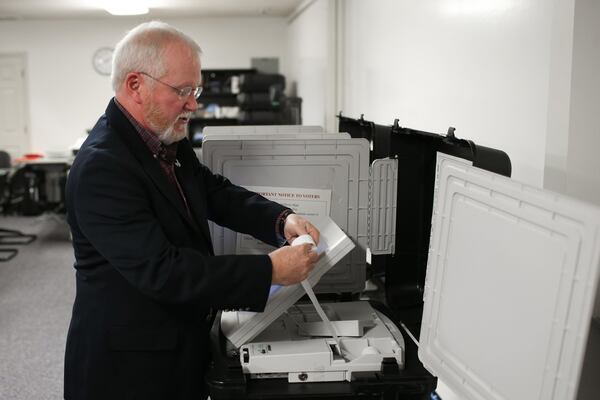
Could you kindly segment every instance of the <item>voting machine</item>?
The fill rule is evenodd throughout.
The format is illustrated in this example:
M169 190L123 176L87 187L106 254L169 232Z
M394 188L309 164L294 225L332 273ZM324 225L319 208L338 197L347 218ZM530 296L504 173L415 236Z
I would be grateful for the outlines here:
M206 376L212 399L339 398L426 399L435 388L438 376L463 398L484 399L550 398L554 399L575 398L598 279L600 211L594 207L509 180L511 162L505 153L456 138L452 129L444 136L393 126L381 126L360 118L356 120L340 116L340 134L327 134L314 129L302 132L287 128L240 127L241 131L208 131L202 149L202 161L214 172L288 206L312 221L322 231L322 257L305 283L286 287L273 287L264 313L235 310L222 312L211 331L213 362ZM266 253L271 249L251 238L212 224L211 231L216 253Z

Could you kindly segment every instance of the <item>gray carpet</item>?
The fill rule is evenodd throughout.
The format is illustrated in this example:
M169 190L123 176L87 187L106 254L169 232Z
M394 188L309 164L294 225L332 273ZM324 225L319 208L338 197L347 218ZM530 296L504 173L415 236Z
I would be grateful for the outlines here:
M38 235L38 240L26 246L9 246L19 248L19 254L9 262L0 262L0 399L20 400L43 399L63 399L63 361L66 335L75 291L74 283L73 256L67 225L64 221L46 216L32 218L20 217L0 217L0 227L20 230Z

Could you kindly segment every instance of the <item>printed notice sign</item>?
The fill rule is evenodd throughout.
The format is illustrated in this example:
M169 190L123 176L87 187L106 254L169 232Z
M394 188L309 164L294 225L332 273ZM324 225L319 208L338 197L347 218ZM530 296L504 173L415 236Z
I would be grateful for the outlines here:
M266 198L277 202L294 210L295 213L306 217L325 216L329 216L331 200L331 190L296 188L253 186L245 186L245 188L260 194ZM236 254L266 254L273 250L274 248L246 234L238 234L236 244Z

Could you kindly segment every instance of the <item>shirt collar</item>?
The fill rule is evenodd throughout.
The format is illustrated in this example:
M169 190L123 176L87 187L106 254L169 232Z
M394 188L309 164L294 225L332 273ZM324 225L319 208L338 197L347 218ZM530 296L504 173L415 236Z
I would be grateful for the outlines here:
M119 102L115 97L115 103L117 106L131 123L140 137L154 157L162 160L168 163L172 164L176 162L176 156L178 145L178 141L169 145L164 145L160 140L157 135L140 124Z

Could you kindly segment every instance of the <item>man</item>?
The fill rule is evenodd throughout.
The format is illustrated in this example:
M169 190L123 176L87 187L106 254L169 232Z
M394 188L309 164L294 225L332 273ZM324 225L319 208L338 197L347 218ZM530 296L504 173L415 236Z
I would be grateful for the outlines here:
M279 245L307 232L318 242L319 232L307 221L280 205L232 184L222 176L214 175L198 161L186 137L186 126L197 105L195 96L200 92L200 49L191 39L163 22L149 22L136 27L116 45L112 80L115 96L81 148L72 166L67 183L67 208L76 262L76 295L67 341L65 360L65 399L199 399L206 395L204 387L204 370L209 358L208 331L212 322L212 309L239 308L261 311L265 306L271 284L295 284L306 278L317 258L308 245L280 248L267 255L236 255L214 256L207 223L208 219L234 230L250 234L267 243Z

